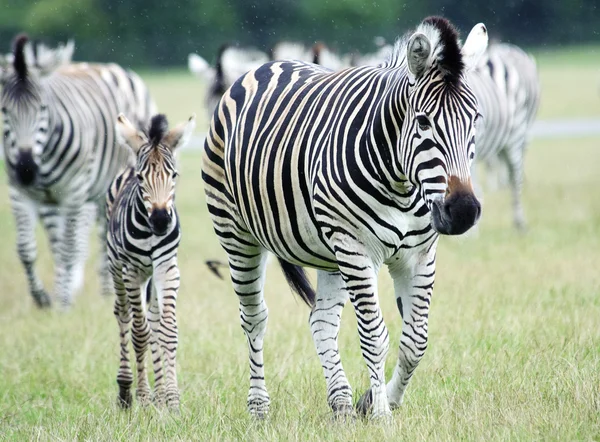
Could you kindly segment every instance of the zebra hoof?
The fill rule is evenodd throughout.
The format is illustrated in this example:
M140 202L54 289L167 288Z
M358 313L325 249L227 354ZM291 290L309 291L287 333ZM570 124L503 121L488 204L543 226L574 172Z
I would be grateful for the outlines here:
M257 420L261 420L265 419L268 415L269 409L269 403L262 401L258 401L248 401L248 410L251 416Z
M361 396L356 405L356 411L360 416L364 417L368 417L372 409L373 405L373 400L372 391L370 387L365 393Z
M51 307L52 303L51 304L51 299L45 290L41 289L43 290L33 292L32 295L35 303L38 308L42 309L46 309Z
M341 404L333 404L331 408L333 412L333 420L341 422L354 421L356 418L356 413L351 403L345 403Z
M136 396L137 400L140 404L143 407L147 407L151 402L151 395L149 391L143 390L137 390L136 392Z
M126 389L120 388L119 390L119 394L117 400L117 405L122 409L128 409L131 407L132 403L132 398L131 391L130 389Z

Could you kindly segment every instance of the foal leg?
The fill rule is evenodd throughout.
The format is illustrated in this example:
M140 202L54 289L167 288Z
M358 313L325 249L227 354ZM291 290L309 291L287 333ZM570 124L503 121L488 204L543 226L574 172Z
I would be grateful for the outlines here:
M139 275L124 273L123 278L126 291L133 317L132 338L133 345L136 356L137 376L137 383L136 396L141 405L147 405L150 400L150 388L147 375L146 362L146 355L150 337L150 329L144 309L144 304L141 297L140 282Z
M133 380L133 376L130 364L129 351L129 334L131 319L131 310L125 287L122 278L122 271L115 269L113 272L114 290L116 295L114 309L114 314L118 322L120 333L120 359L119 368L117 376L117 383L119 386L118 405L123 408L129 408L132 402L131 387Z

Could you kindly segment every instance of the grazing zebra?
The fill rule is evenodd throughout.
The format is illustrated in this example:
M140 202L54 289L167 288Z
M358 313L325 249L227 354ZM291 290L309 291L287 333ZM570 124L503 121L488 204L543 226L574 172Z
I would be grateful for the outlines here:
M514 224L519 229L525 229L525 220L521 200L521 193L524 157L531 129L538 109L540 97L540 87L535 60L519 48L509 44L492 44L488 49L476 68L469 73L468 80L480 104L482 117L478 131L478 147L476 155L477 160L487 165L488 172L500 172L503 165L507 171L512 193Z
M477 222L481 209L470 184L470 165L475 154L475 122L479 113L476 99L464 77L487 47L487 31L481 23L474 27L461 49L456 30L445 18L431 17L424 20L415 31L398 42L389 61L380 67L359 67L333 73L318 66L297 61L267 63L236 81L223 97L213 117L204 148L202 169L208 208L217 235L228 256L232 283L240 302L241 323L248 340L250 369L249 412L257 417L267 414L270 401L264 378L263 344L268 314L263 294L267 250L277 256L293 289L311 306L310 325L327 384L328 402L336 416L353 413L351 389L341 364L337 341L342 309L348 297L355 308L361 347L372 385L359 402L359 410L377 417L391 415L391 407L399 407L409 381L427 347L428 316L434 281L438 234L462 234ZM394 280L397 303L403 322L397 367L386 388L384 366L389 340L378 302L377 273L386 263ZM317 290L314 294L302 267L318 269Z
M180 282L177 254L180 237L180 224L174 202L177 172L174 151L188 142L195 127L195 115L188 122L168 131L167 121L164 115L153 116L147 135L139 131L121 114L117 121L117 129L121 142L129 147L137 157L135 166L127 169L116 178L107 195L108 233L107 237L109 265L113 279L116 296L114 312L120 329L120 364L117 377L119 388L118 403L125 408L130 406L132 399L130 391L133 379L129 358L128 341L129 326L132 322L132 339L136 357L138 383L136 393L141 404L147 404L150 399L150 389L146 370L145 357L149 342L151 346L155 385L154 401L160 404L166 402L170 408L179 407L179 393L176 374L176 355L178 340L176 313L176 300ZM146 314L142 290L145 286L149 304Z
M51 300L46 292L38 275L35 264L37 253L35 234L36 217L40 217L48 235L55 264L55 298L64 308L70 306L74 294L83 281L83 266L93 219L96 215L100 226L102 262L100 269L103 291L112 293L110 277L106 265L104 200L107 189L118 171L131 160L130 151L115 144L114 121L121 110L137 123L147 121L154 107L146 87L138 76L115 65L87 64L70 64L72 46L51 50L35 51L24 34L16 38L10 64L0 62L1 105L4 127L4 151L11 203L17 226L17 251L27 275L30 291L36 304L41 307L50 306Z

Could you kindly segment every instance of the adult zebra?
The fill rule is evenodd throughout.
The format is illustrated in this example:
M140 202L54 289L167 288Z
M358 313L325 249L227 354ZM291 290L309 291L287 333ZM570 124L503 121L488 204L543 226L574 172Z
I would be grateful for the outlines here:
M160 404L166 402L170 408L179 407L179 393L176 374L176 355L178 340L176 313L176 301L180 280L177 258L177 252L181 234L179 222L174 203L177 172L174 151L188 142L195 127L195 115L187 122L169 131L165 115L155 115L146 134L138 131L122 114L117 119L118 134L123 144L128 146L137 157L135 167L128 168L116 178L107 195L107 211L109 226L107 238L109 262L116 295L114 312L120 329L120 362L117 380L119 387L118 403L123 407L130 407L132 398L130 391L133 379L129 358L128 341L129 327L132 322L132 339L136 356L138 385L136 391L138 400L143 404L148 404L150 393L145 362L148 343L151 344L155 384L155 401ZM148 295L148 310L146 314L142 289L145 285Z
M49 237L55 264L55 296L64 308L71 304L73 295L83 278L83 265L92 218L97 213L100 230L102 260L100 269L103 291L112 293L110 277L106 266L104 201L107 189L117 172L132 160L129 150L115 143L114 123L119 112L124 112L137 124L147 121L154 110L154 105L144 84L137 75L114 64L70 64L70 55L66 56L63 50L36 52L24 34L14 40L12 64L0 63L1 104L4 124L4 151L12 207L17 227L17 246L19 257L26 271L30 291L36 304L41 307L50 306L51 300L44 289L35 267L36 255L35 222L39 215Z
M524 157L531 129L538 110L540 98L540 87L535 60L518 47L510 44L498 43L490 45L476 68L469 73L468 80L478 100L483 117L478 128L478 147L475 160L486 164L488 172L497 173L501 171L500 166L504 166L507 171L512 193L514 225L519 229L525 229L525 219L521 199Z
M473 67L487 45L487 31L482 24L475 25L462 49L454 27L445 18L429 17L397 44L391 58L384 66L352 68L334 73L318 66L296 61L268 63L237 80L223 97L213 117L205 144L202 168L208 207L217 235L229 258L231 280L240 302L241 323L248 340L250 366L249 413L260 417L267 413L270 401L264 378L263 345L268 312L263 295L267 249L278 257L289 282L311 308L310 325L327 384L329 405L339 416L352 412L352 392L340 361L337 338L342 309L349 296L355 310L362 352L370 374L371 387L361 400L359 409L383 417L401 403L406 387L426 348L429 309L434 280L438 234L462 234L474 225L481 213L470 183L470 166L475 150L475 121L478 115L477 101L465 79L465 71ZM386 263L395 282L395 292L403 324L398 363L392 379L385 387L384 365L389 339L378 303L377 272ZM301 266L318 268L317 293L313 292Z

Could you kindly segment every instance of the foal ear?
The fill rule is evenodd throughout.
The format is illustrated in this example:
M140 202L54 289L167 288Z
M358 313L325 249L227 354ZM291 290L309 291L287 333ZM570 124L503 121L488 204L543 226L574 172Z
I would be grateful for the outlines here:
M487 48L488 44L488 35L486 27L483 23L476 24L469 34L461 50L466 72L476 67L477 64Z
M162 142L167 146L173 151L177 149L182 147L188 143L191 137L196 125L196 115L192 114L188 121L180 124L171 130L163 137Z
M121 112L117 118L116 127L117 140L121 144L127 145L137 156L137 154L142 145L148 142L146 135L136 129L130 121Z

